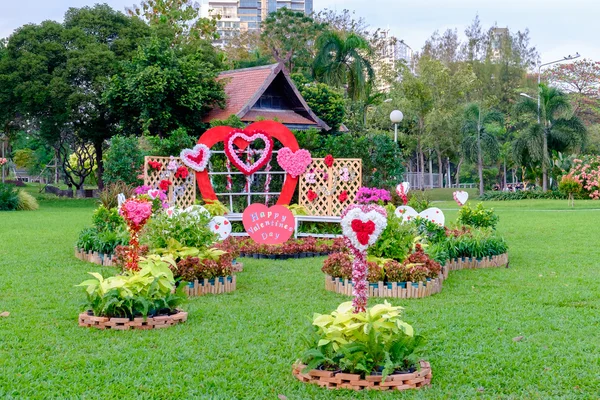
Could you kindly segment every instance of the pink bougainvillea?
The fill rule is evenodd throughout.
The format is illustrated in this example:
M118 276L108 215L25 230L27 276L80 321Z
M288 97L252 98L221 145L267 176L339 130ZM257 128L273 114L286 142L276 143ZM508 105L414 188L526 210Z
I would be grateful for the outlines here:
M600 199L600 156L589 156L582 159L574 159L572 167L568 174L568 175L581 184L586 194L592 199L596 200Z

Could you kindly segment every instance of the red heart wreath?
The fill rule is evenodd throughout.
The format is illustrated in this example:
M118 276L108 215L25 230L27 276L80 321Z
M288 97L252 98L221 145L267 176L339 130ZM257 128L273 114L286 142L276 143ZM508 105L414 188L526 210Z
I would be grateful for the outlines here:
M234 130L227 137L224 143L224 149L227 156L233 165L235 165L244 175L251 175L267 164L271 158L273 147L273 140L267 132L255 131L249 134L244 131ZM234 147L234 143L245 142L244 149L249 145L256 140L260 140L264 142L264 149L259 152L260 156L259 159L250 165L240 159Z

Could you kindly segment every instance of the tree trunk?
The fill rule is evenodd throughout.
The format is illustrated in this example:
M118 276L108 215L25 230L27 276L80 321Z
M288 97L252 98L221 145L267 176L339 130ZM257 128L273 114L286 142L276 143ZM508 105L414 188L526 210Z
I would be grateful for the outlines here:
M99 191L104 189L103 176L104 169L103 162L103 141L98 142L94 142L94 146L96 159L97 173L97 182Z
M463 162L463 157L461 156L458 163L456 168L455 179L455 184L457 189L459 188L460 180L459 176L460 174L460 169Z
M443 182L443 167L442 158L439 150L436 151L436 152L438 156L438 167L439 183L439 187L442 188L444 187Z
M502 189L504 190L507 186L507 173L506 164L506 160L504 160L503 165L503 184Z
M451 176L451 166L450 161L448 156L447 158L447 187L451 188L452 187Z
M434 187L433 182L433 164L431 150L430 150L428 154L429 173L429 184L430 188L432 188Z
M419 118L419 128L418 145L418 149L420 160L419 186L421 190L424 190L424 172L425 168L424 157L421 140L422 135L424 127L424 122L423 118Z

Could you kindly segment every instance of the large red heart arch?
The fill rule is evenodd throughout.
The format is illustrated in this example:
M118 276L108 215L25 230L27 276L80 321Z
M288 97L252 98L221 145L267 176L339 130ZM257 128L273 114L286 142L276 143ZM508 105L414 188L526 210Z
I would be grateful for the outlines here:
M298 143L293 133L281 123L273 121L260 121L252 124L242 130L226 126L220 126L209 129L198 139L198 144L203 144L210 148L220 142L224 142L229 134L233 131L237 131L251 134L256 131L264 132L281 142L284 147L288 147L293 151L297 151L299 147ZM196 179L202 196L204 200L218 200L209 178L208 169L201 172L196 172ZM285 205L289 204L293 196L298 181L298 177L293 177L286 173L285 182L276 205ZM237 147L242 150L246 148L249 143L242 140L233 141Z

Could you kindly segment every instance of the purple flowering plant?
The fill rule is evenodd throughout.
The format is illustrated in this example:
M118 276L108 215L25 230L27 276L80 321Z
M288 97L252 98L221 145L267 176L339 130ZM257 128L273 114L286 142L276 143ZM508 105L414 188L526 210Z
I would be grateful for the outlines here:
M385 189L375 188L361 187L358 191L356 197L356 202L360 204L370 204L374 203L382 205L392 200L391 195L389 191Z

